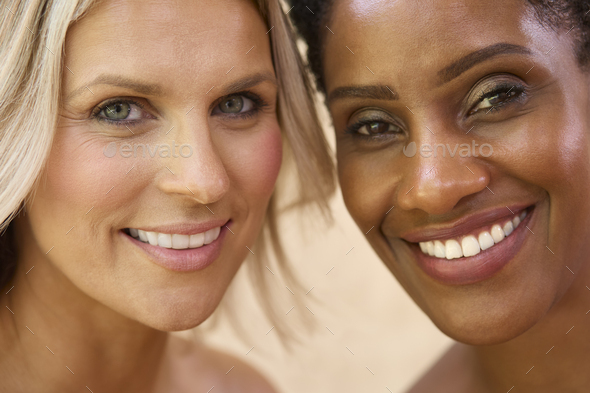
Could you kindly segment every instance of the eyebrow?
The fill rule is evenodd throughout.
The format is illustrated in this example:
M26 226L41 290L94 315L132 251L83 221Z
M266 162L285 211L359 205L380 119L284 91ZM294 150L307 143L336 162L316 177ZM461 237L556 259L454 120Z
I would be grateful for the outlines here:
M438 76L440 81L440 85L447 83L456 78L476 65L496 56L507 54L518 54L531 55L533 51L523 46L506 43L497 43L475 51L465 56L438 72Z
M277 82L276 78L274 74L269 72L261 72L246 77L234 82L227 86L222 88L223 95L227 95L240 92L248 89L260 84L264 82L269 82L276 86L277 86Z
M75 90L66 97L66 101L75 97L86 91L92 92L89 88L98 85L109 85L129 89L144 95L156 96L162 94L162 87L156 84L151 84L116 75L102 74L86 85L82 86ZM239 92L268 81L277 86L276 76L269 72L261 72L243 78L223 88L223 93L225 95Z
M348 98L360 98L380 100L398 100L398 95L396 92L385 85L359 85L355 86L345 86L334 89L328 96L328 103L331 103L336 100Z
M129 78L116 75L102 74L86 85L82 86L75 90L66 97L67 101L77 96L86 91L93 92L88 88L98 85L109 85L123 88L133 90L141 94L148 95L152 95L152 96L161 94L162 89L159 85L146 83L134 80Z

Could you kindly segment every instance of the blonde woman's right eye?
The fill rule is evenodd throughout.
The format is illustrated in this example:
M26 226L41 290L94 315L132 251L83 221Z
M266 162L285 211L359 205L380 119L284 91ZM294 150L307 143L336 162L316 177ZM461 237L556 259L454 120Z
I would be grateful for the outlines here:
M99 120L106 121L112 123L131 123L139 120L145 117L150 117L145 115L141 105L135 102L124 100L116 100L105 103L100 106L94 116Z

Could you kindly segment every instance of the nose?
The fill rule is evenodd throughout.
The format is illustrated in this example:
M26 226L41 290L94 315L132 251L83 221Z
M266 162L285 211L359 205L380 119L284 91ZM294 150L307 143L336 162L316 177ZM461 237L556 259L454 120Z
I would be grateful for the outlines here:
M229 191L230 181L224 163L224 157L220 156L213 139L207 122L201 122L197 124L186 124L178 129L174 136L177 140L190 141L175 148L182 147L175 151L176 155L166 160L166 168L162 170L164 174L158 182L158 186L164 193L185 196L193 199L197 202L205 205L217 202Z
M433 153L417 154L413 157L404 159L410 161L406 167L404 176L397 191L398 206L405 210L419 209L434 215L443 214L450 211L464 198L485 190L490 181L490 174L480 157L466 156L466 149L462 149L463 157L459 156L459 146L466 147L455 139L452 144L448 144L450 151L449 153L446 142L443 150L440 144L428 144L433 147L437 146L436 158ZM454 157L450 156L455 149ZM477 151L473 154L477 155Z

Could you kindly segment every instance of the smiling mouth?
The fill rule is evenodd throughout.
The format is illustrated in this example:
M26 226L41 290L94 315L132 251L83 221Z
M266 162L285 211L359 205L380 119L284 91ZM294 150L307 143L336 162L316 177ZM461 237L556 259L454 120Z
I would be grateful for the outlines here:
M446 285L468 285L491 278L501 271L514 259L524 246L528 233L523 227L529 228L534 215L535 204L525 208L514 206L510 210L512 217L504 213L502 208L484 211L470 216L465 216L454 222L454 226L431 228L423 228L418 231L407 233L401 238L407 243L415 257L415 261L418 267L429 276L439 282Z
M425 254L436 258L445 259L453 259L471 257L476 255L483 251L491 248L502 241L514 231L527 216L527 211L523 211L521 214L511 219L505 219L490 226L488 230L481 230L477 236L472 234L463 237L420 242L418 243L421 251Z
M152 232L134 228L125 228L125 233L143 243L165 248L181 250L186 249L196 249L212 243L218 238L221 231L221 227L216 227L204 232L190 235Z

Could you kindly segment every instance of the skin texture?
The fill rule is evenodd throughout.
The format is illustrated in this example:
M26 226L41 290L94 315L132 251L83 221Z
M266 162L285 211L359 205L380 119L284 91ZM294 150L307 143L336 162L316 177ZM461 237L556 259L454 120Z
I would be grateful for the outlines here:
M590 325L586 314L589 277L587 257L590 250L589 159L589 76L577 64L567 32L544 29L524 1L396 1L336 0L327 25L335 34L325 33L324 67L328 101L336 133L339 177L345 202L360 229L365 232L371 245L412 298L443 332L459 342L411 392L502 392L514 387L523 392L587 392L590 381L588 375L590 342L584 332ZM518 244L518 252L502 270L481 282L454 286L434 279L419 268L409 242L401 238L412 231L442 228L469 214L516 204L535 207L524 240ZM492 144L494 153L488 157L435 157L406 157L401 150L408 144ZM525 94L492 110L472 111L478 104L483 85L502 81L525 88ZM472 52L500 43L523 46L529 53L518 51L483 57L469 68L449 67ZM365 85L383 85L381 98L336 97L337 88ZM346 129L368 115L386 133L364 139Z
M69 30L66 42L66 67L63 74L63 106L50 157L33 201L15 223L19 250L18 269L10 296L2 300L14 313L1 313L0 362L2 386L10 391L80 391L89 388L95 392L168 392L207 391L214 385L219 392L271 392L275 390L252 369L231 357L180 340L166 333L196 327L212 314L259 232L281 163L282 141L275 110L277 88L265 24L252 3L246 0L185 2L104 1ZM233 233L226 233L217 259L205 269L191 272L175 272L158 265L120 231L125 228L138 228L187 222L198 223L229 219ZM110 142L156 145L190 144L194 152L190 157L106 157L103 150ZM225 115L216 108L234 84L258 79L246 89L266 103L246 117ZM91 115L104 101L127 97L140 105L132 107L140 119L126 127L97 120ZM93 82L103 73L152 85L150 89Z

